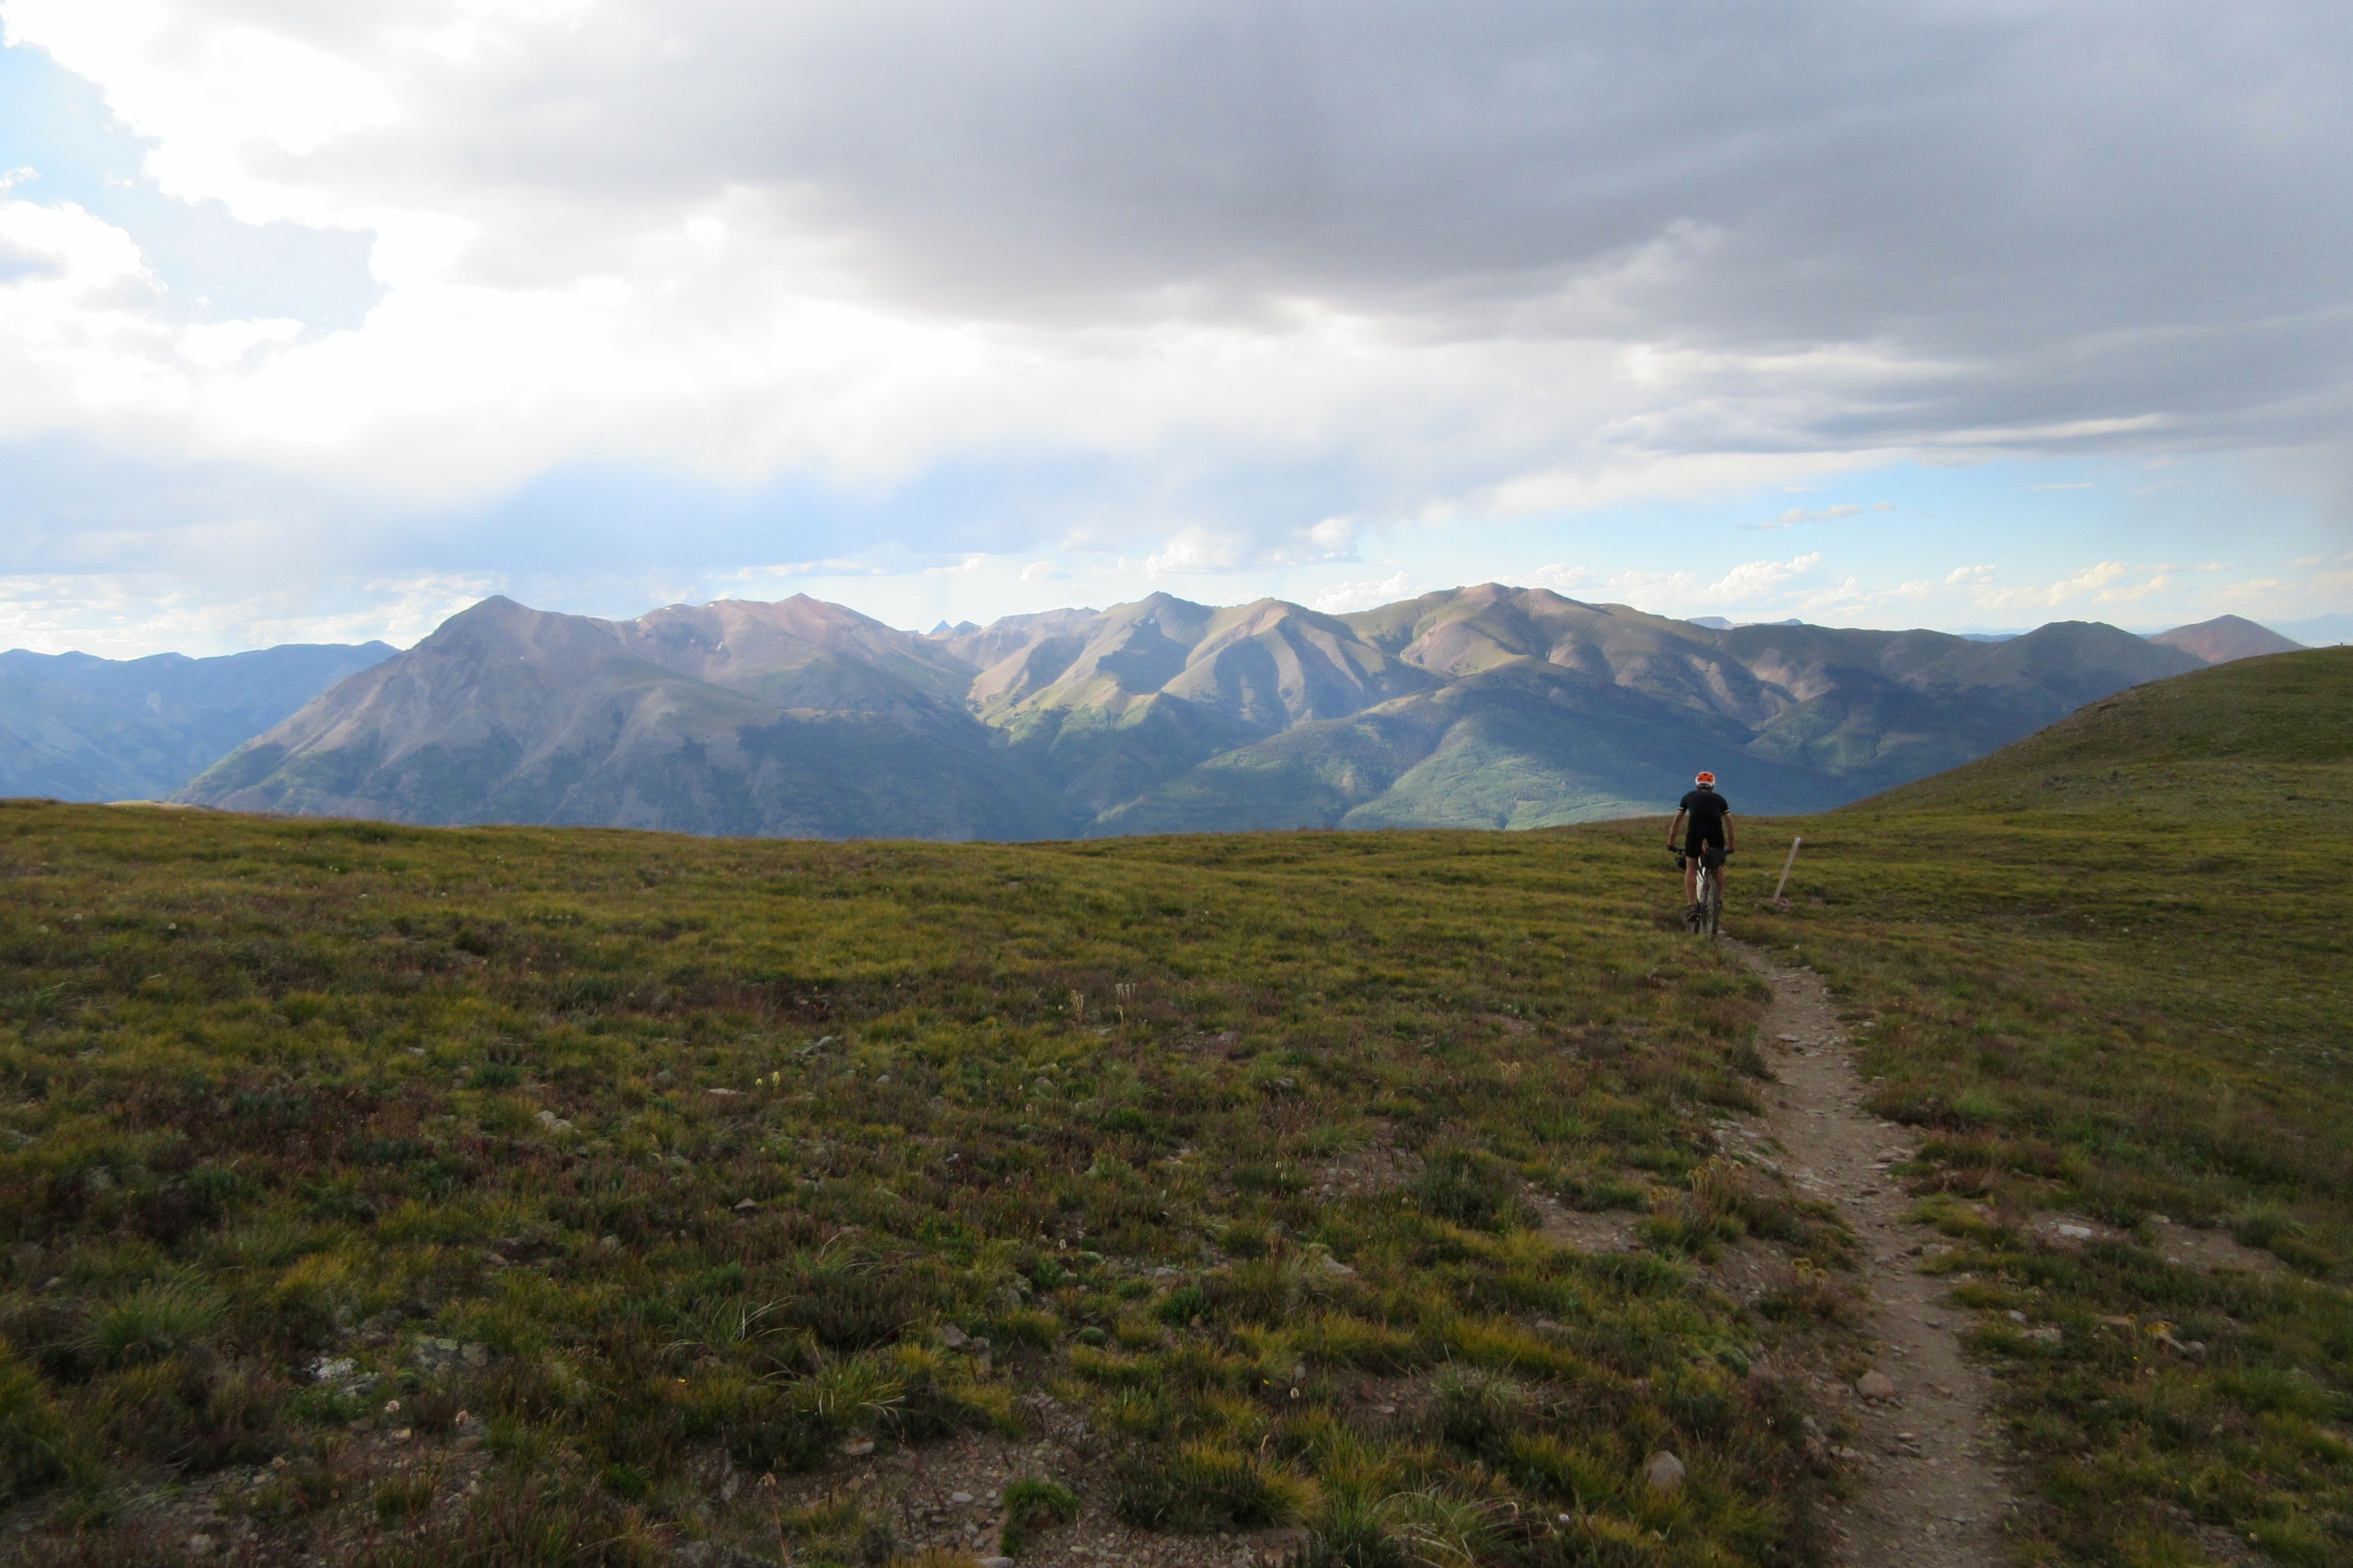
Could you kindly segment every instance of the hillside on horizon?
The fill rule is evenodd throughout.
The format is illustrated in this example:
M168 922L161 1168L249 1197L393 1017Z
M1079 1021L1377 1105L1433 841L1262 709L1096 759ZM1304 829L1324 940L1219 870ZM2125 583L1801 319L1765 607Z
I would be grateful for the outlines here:
M457 615L412 648L341 682L203 773L180 798L223 808L404 821L616 825L718 835L1013 839L1330 826L1534 827L1653 811L1678 796L1697 766L1714 767L1743 811L1823 809L1970 760L2123 688L2203 667L2201 656L2098 623L2058 622L1996 644L1932 632L1877 632L1791 623L1719 628L1491 583L1337 616L1274 600L1214 608L1161 593L1107 610L1065 609L914 634L812 598L669 606L626 623L534 610L499 596Z
M2291 783L2296 770L2315 770L2315 780L2299 798L2327 808L2350 805L2330 774L2353 759L2353 648L2328 648L2222 662L2181 677L2124 691L2088 705L2059 722L1978 760L1855 804L1854 809L2110 809L2121 802L2203 808L2202 787L2210 781L2217 794L2243 791L2255 769Z
M168 797L237 745L281 721L346 677L394 656L397 650L381 641L358 645L289 645L211 658L168 653L120 662L80 653L41 654L20 648L0 653L0 796L44 796L90 801Z
M2297 650L2304 646L2265 626L2234 615L2226 615L2200 623L2179 627L2153 635L2149 640L2191 653L2211 664Z

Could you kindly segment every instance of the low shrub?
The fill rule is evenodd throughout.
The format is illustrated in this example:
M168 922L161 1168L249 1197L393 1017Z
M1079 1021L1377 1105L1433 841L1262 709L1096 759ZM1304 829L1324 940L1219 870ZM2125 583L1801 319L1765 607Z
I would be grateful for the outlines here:
M1315 1484L1264 1455L1230 1448L1210 1440L1196 1440L1169 1449L1157 1447L1134 1449L1121 1461L1114 1507L1120 1517L1136 1526L1197 1533L1223 1528L1277 1526L1294 1523L1315 1506Z
M1067 1524L1077 1519L1081 1509L1079 1496L1058 1482L1027 1476L1012 1482L1004 1490L1002 1500L1004 1522L999 1541L1004 1555L1017 1557L1023 1552L1032 1532L1058 1524Z
M60 1449L65 1438L64 1417L37 1372L21 1359L6 1339L0 1339L0 1501L31 1496L64 1473Z

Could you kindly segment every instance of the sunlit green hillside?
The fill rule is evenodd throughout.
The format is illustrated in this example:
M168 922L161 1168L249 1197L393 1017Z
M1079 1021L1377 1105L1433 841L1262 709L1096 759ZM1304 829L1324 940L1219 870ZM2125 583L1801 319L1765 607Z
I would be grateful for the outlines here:
M1936 1134L1913 1190L1968 1248L1948 1260L1963 1302L1987 1310L2014 1439L2034 1462L2038 1505L2020 1546L2030 1562L2229 1562L2243 1547L2294 1564L2353 1561L2353 899L2332 841L2353 798L2353 651L2326 649L2250 659L2127 692L1966 768L1812 821L1752 825L1751 893L1792 831L1806 835L1787 911L1749 916L1742 929L1820 968L1854 1012L1877 1020L1866 1059L1882 1112ZM2209 1273L2175 1240L2186 1225L2217 1227L2278 1260L2274 1274ZM2078 1254L2053 1249L2035 1214L2057 1212L2114 1229ZM2064 1328L2057 1348L2018 1337L1995 1311Z

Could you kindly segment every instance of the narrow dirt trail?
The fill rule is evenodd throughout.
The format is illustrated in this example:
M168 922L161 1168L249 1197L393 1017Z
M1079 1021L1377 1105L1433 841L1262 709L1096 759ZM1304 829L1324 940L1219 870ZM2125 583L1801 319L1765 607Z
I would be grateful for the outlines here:
M1744 961L1773 986L1765 1041L1778 1080L1766 1093L1769 1131L1784 1152L1785 1174L1802 1193L1835 1205L1864 1248L1870 1333L1876 1341L1871 1375L1834 1389L1857 1431L1847 1456L1857 1473L1856 1495L1833 1514L1840 1568L1994 1568L2005 1560L2001 1526L2012 1496L1993 1458L1988 1379L1960 1351L1969 1315L1939 1304L1945 1287L1918 1272L1917 1258L1941 1241L1931 1230L1904 1222L1911 1201L1885 1168L1913 1149L1908 1130L1869 1113L1848 1040L1820 980L1809 971L1783 967L1760 952L1734 944Z

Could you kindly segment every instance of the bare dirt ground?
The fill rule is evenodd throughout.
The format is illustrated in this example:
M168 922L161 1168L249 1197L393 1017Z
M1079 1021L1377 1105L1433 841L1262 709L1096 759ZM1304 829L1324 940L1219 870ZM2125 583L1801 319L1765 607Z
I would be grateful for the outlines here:
M1828 1408L1844 1411L1856 1434L1841 1454L1855 1473L1855 1494L1834 1512L1835 1560L1845 1568L1989 1568L2003 1562L2002 1522L2012 1502L1988 1423L1988 1379L1960 1350L1970 1314L1942 1305L1943 1285L1918 1272L1916 1258L1941 1242L1931 1230L1905 1222L1911 1200L1884 1172L1913 1150L1908 1130L1869 1113L1845 1033L1818 977L1743 948L1740 955L1774 990L1765 1028L1767 1054L1779 1080L1767 1088L1767 1133L1781 1150L1784 1172L1801 1192L1834 1205L1864 1247L1869 1333L1876 1345L1870 1373L1820 1390Z

